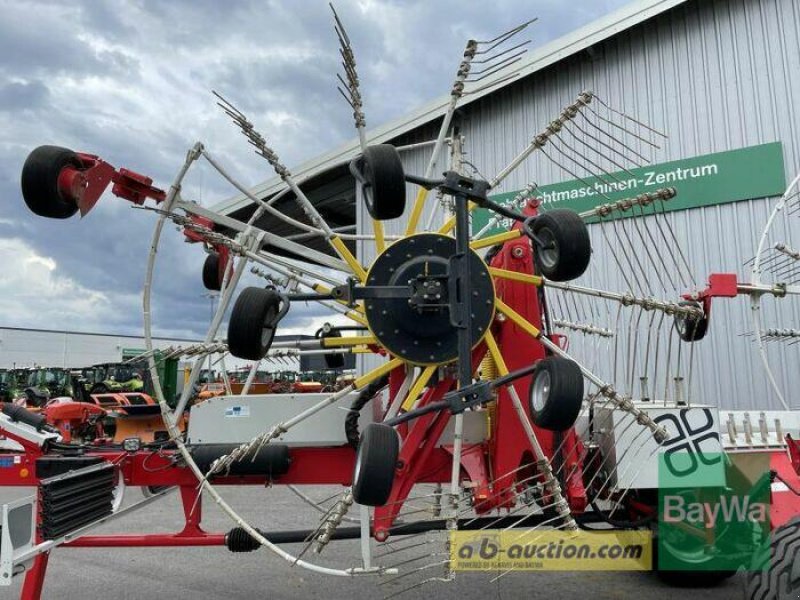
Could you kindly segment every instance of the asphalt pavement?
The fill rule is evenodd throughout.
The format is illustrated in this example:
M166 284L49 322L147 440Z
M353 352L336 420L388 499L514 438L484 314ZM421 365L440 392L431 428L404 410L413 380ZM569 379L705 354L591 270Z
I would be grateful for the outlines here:
M51 555L43 596L47 600L128 600L151 599L188 600L313 599L380 600L441 571L435 568L413 573L404 579L384 585L375 577L344 578L318 575L288 564L268 551L234 554L221 547L199 548L57 549ZM626 599L737 600L744 598L744 575L738 574L717 587L704 589L677 589L666 586L650 573L593 572L515 573L493 580L495 573L460 573L452 583L430 583L396 596L400 599L425 597L440 600L486 599L608 600ZM316 527L320 515L285 488L236 487L221 488L227 500L257 527L268 530L288 530ZM178 494L171 494L147 507L97 529L95 533L150 533L175 531L183 522ZM330 566L345 567L359 564L360 550L359 541L338 541L330 543L321 556L307 554L311 560ZM204 526L207 531L224 532L233 527L228 519L210 500L204 504ZM432 544L423 553L419 549L385 558L397 562L411 557L411 566L436 563L435 549L441 548ZM0 598L18 598L23 578L17 577L10 588L0 588ZM320 500L338 492L336 488L307 488L306 494ZM0 503L24 495L26 489L0 488ZM138 488L126 492L126 504L142 498ZM300 552L302 545L287 545L287 551Z

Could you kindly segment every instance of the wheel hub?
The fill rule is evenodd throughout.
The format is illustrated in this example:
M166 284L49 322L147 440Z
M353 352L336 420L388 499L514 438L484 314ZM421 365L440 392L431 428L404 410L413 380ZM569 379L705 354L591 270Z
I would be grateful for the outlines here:
M458 357L458 328L452 325L449 304L453 294L472 293L471 332L473 347L483 339L494 316L495 302L494 285L486 264L473 250L469 252L471 280L462 290L457 290L449 275L449 262L456 250L455 239L439 234L420 234L401 239L393 244L377 257L369 271L366 284L370 286L409 286L411 290L410 298L370 298L365 301L365 313L370 329L380 343L392 354L414 364L426 365L450 362Z

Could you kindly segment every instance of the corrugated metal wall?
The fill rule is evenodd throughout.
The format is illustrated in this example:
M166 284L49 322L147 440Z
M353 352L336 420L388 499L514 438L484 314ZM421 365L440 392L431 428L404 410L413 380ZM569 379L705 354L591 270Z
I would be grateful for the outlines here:
M0 328L0 368L40 366L73 368L88 366L105 362L113 362L121 360L124 349L145 349L144 338L138 337L106 335L72 332L25 329ZM160 348L186 346L192 343L185 340L177 340L158 338L153 343Z
M466 138L467 158L489 179L504 166L583 89L593 90L610 104L670 134L666 145L652 156L655 163L781 140L789 179L800 170L800 111L795 107L800 96L800 4L795 0L694 0L630 30L462 108L457 119ZM776 396L770 392L753 343L743 334L750 330L750 307L746 298L716 300L710 336L694 346L694 365L691 375L691 398L729 408L779 408ZM743 280L750 280L744 263L753 256L758 238L776 199L757 199L666 214L685 252L696 284L702 284L709 273L737 271ZM628 291L598 226L591 226L594 251L592 266L579 282L607 289ZM532 180L544 185L573 178L541 156L534 155L506 180L498 192L519 190ZM800 390L800 345L770 344L769 357L785 390ZM765 325L797 328L800 323L800 302L764 300ZM609 378L614 371L611 361L598 359L598 345L573 338L573 349ZM586 303L582 307L599 325L619 326L614 310ZM404 156L409 171L423 173L430 149L409 152ZM428 125L395 142L401 144L432 139L437 127ZM631 245L612 228L607 233L617 250L643 251L634 238ZM617 363L626 363L625 354L647 345L644 339L622 344ZM359 203L359 230L366 233L371 228ZM403 231L403 218L388 224L388 235ZM681 374L688 378L687 348L684 344ZM792 225L795 239L800 238L800 218ZM797 394L787 399L792 406L800 406ZM637 391L639 373L633 373L632 388ZM661 361L670 350L664 345ZM668 251L661 243L655 251ZM362 255L369 256L369 244Z

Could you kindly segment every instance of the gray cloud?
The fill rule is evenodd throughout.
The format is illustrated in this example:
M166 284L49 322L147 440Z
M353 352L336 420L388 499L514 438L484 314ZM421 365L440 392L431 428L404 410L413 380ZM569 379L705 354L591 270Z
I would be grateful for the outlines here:
M73 312L55 310L60 298L23 295L0 276L0 295L19 297L18 310L11 301L1 305L0 325L141 332L140 295L154 214L135 209L107 193L92 213L83 220L52 221L29 214L19 193L19 175L27 153L38 145L50 143L99 154L111 163L150 175L160 187L168 187L188 148L199 139L243 181L254 185L272 175L217 107L209 91L216 88L242 108L290 167L354 136L350 111L336 93L337 49L327 2L179 0L36 2L19 3L1 0L3 18L0 22L0 177L0 240L22 240L20 254L40 265L56 264L55 271L19 271L13 285L22 286L26 276L41 289L66 290L98 298L93 304L74 303ZM501 0L492 4L446 0L440 2L375 0L370 2L337 2L337 10L347 26L357 56L369 126L380 125L447 91L467 37L489 38L523 20L539 15L540 20L530 33L537 46L624 4L624 0L582 0L566 6L558 0ZM209 305L200 277L204 254L197 245L184 244L180 234L169 229L159 254L154 312L158 330L164 334L201 335L208 321ZM185 194L208 205L235 193L206 167L201 167L186 180ZM285 327L309 331L331 314L321 307L297 305L286 318ZM245 283L260 284L250 276Z

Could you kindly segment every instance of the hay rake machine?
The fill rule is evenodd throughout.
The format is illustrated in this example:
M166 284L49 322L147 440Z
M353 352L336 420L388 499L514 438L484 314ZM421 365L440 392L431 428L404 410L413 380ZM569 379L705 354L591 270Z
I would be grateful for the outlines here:
M650 528L655 520L658 456L685 447L686 427L706 452L722 451L716 409L691 402L683 374L691 381L691 343L705 336L713 296L736 295L739 285L720 274L701 292L691 292L691 270L664 209L677 192L673 187L614 201L608 191L624 189L624 172L643 164L665 136L584 91L492 179L477 178L463 151L466 141L450 127L461 98L514 77L504 70L522 57L526 42L517 43L528 22L491 40L468 42L451 89L451 98L424 174L407 173L396 146L370 145L351 40L334 11L343 69L339 90L352 109L361 148L348 165L372 222L372 235L344 234L329 226L253 123L228 100L217 94L218 104L286 185L266 201L250 193L200 142L192 147L168 192L154 187L150 178L110 165L96 156L45 145L31 152L22 174L23 198L34 213L58 219L89 212L110 182L113 193L157 214L143 295L146 354L170 440L151 445L132 438L120 446L65 443L36 416L10 407L0 417L2 434L23 446L12 458L15 468L0 475L3 485L37 485L37 497L4 508L2 583L27 568L23 598L40 596L49 551L56 547L226 546L235 553L265 548L295 567L333 576L376 576L388 597L430 582L453 580L447 535L458 529L576 530L599 521L616 528ZM175 350L195 359L189 380L173 411L164 398L153 359L151 302L153 275L162 232L167 222L178 224L188 241L201 244L208 253L202 281L221 296L203 345ZM187 430L178 427L207 354L222 352L253 361L252 375L261 361L321 352L334 365L348 352L365 356L365 368L352 382L333 394L244 396L220 396L191 407ZM225 485L262 485L286 485L323 515L318 526L301 532L266 532L243 519L222 495ZM540 156L594 189L601 204L584 213L546 206L533 183L506 204L490 197L532 155ZM177 486L187 521L179 534L89 535L90 528L148 504ZM183 198L181 185L189 169L201 158L257 206L246 224ZM275 332L294 303L319 302L349 324L323 328L316 339L274 343ZM330 251L320 251L256 226L265 213L326 242ZM323 551L333 539L361 539L361 564L345 566L324 562ZM201 527L202 494L218 505L236 524L228 533L207 533ZM145 486L156 495L122 509L112 498L127 486ZM343 485L337 496L318 502L297 485ZM250 263L269 285L236 290ZM305 218L290 218L273 206L282 197L294 198ZM408 213L404 235L386 235L383 223ZM619 271L626 289L612 292L601 285L611 268ZM375 259L363 265L351 250L352 241L374 250ZM473 228L470 220L480 209L491 215L486 226ZM226 337L218 335L225 313L232 304ZM406 212L407 187L419 190ZM281 544L305 543L295 555ZM797 479L791 468L781 471L788 482ZM601 255L602 269L589 268Z

